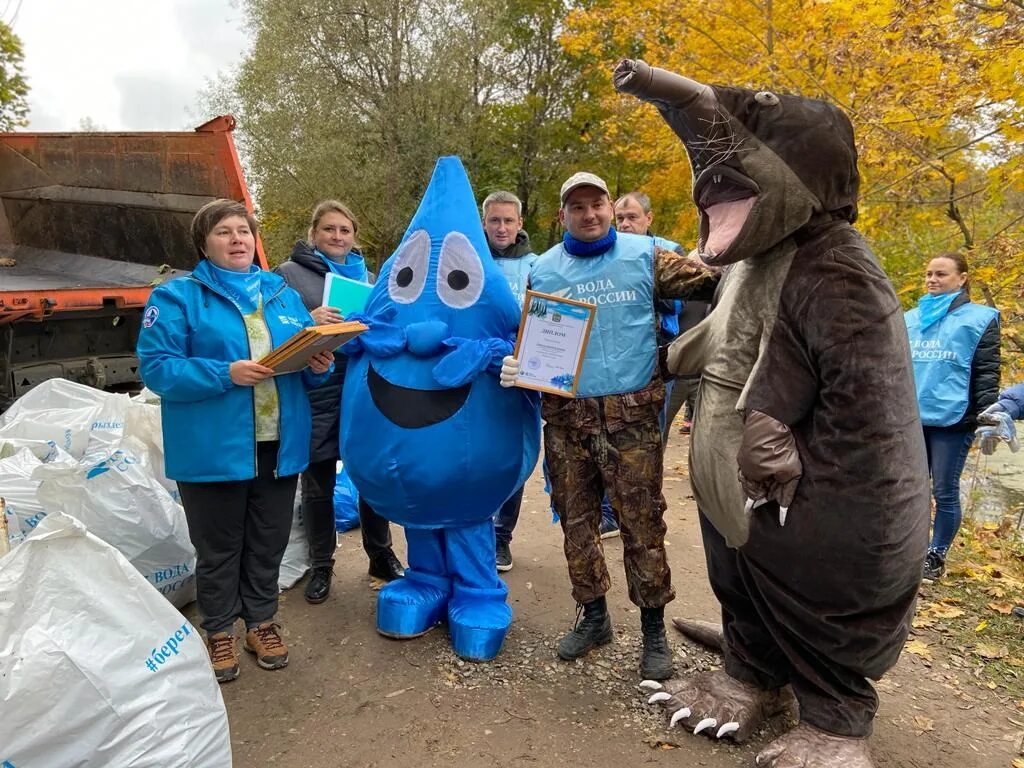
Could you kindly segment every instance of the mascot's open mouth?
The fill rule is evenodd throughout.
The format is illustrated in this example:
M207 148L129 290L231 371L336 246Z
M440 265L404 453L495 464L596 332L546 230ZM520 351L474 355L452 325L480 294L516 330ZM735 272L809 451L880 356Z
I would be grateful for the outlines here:
M720 166L705 170L695 186L695 199L703 215L701 224L702 258L709 263L715 263L715 258L723 255L740 234L752 209L758 198L759 191L753 181L727 167Z
M442 422L455 414L465 403L470 393L472 384L467 384L457 388L430 390L424 390L409 388L394 384L388 381L376 371L371 363L368 367L367 377L368 387L374 403L383 415L396 425L403 428L412 429L425 427Z

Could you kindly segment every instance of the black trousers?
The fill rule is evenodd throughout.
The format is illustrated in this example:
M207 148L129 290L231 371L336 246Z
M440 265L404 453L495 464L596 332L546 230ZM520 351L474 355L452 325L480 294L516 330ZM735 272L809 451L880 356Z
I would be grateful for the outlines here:
M303 512L309 544L311 567L329 567L333 565L336 546L336 532L334 510L334 492L336 480L336 461L334 458L311 463L306 471L302 473L302 498ZM389 522L360 500L359 507L360 526L364 550L370 558L390 550L392 546Z
M823 647L812 639L817 633L808 630L818 612L827 617L829 610L827 595L817 594L813 605L807 596L782 593L773 577L745 558L742 550L729 548L724 539L703 514L699 514L710 583L721 605L726 644L725 669L732 677L765 690L791 684L800 705L800 719L824 731L844 736L863 737L870 735L879 698L865 674L881 675L862 660L859 646L871 644L851 642L843 651ZM871 639L884 645L888 633L879 628L879 636ZM777 515L776 511L759 511L760 515ZM798 614L804 626L791 619ZM864 635L872 635L869 627Z
M273 475L277 465L278 442L257 443L257 477L247 481L178 483L192 543L197 553L197 601L202 620L201 627L209 633L230 631L236 619L241 617L248 628L273 619L278 608L278 580L280 565L290 534L297 475L278 478Z

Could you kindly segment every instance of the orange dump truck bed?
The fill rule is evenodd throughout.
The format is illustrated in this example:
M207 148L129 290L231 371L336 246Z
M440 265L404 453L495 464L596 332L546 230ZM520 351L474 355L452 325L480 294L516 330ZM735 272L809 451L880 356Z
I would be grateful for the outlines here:
M134 348L143 308L153 286L189 270L195 261L188 228L195 211L213 198L231 198L251 204L232 136L234 118L224 115L189 132L155 133L0 133L0 408L44 379L60 376L103 388L131 388L139 386ZM267 266L259 243L257 259Z

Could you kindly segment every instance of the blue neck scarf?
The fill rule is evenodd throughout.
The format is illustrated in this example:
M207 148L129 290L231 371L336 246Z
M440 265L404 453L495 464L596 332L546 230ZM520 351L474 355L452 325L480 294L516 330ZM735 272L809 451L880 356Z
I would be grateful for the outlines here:
M360 254L350 251L346 256L344 263L339 262L332 259L318 250L314 250L314 253L322 259L330 271L334 273L359 282L368 282L368 274L364 257Z
M963 291L959 290L949 293L936 295L926 294L919 299L918 307L922 331L939 322L947 313L952 303Z
M563 236L563 246L567 252L574 256L587 257L600 255L605 253L613 247L617 239L617 232L613 227L605 236L597 240L589 242L581 241L573 237L567 232Z
M261 282L261 271L258 266L252 265L244 272L229 270L218 267L210 261L211 273L219 286L238 307L243 314L253 313L259 306Z

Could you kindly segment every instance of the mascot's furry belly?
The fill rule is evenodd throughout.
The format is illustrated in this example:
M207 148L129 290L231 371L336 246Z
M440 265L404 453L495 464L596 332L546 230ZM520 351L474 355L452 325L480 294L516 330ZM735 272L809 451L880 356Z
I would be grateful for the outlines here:
M734 265L725 277L715 309L703 322L677 340L669 350L669 368L680 374L703 371L689 458L691 483L698 506L732 547L741 547L749 536L749 518L745 511L745 501L736 473L736 461L740 448L744 424L740 411L746 386L756 370L765 341L770 336L779 302L779 291L792 260L792 251L787 253L772 252Z

